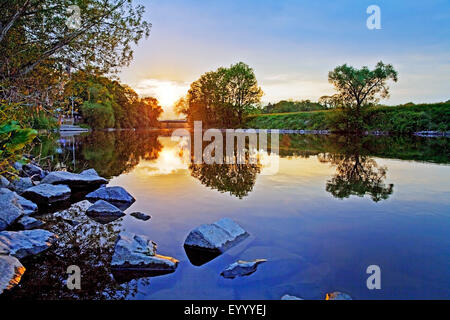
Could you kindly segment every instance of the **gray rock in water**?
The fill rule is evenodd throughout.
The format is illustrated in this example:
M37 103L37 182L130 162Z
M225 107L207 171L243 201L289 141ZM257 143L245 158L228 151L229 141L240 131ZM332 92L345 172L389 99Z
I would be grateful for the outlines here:
M20 225L26 230L33 229L42 226L44 223L41 221L29 216L24 216L18 220L18 224Z
M0 175L0 188L8 188L10 187L10 183L9 180L4 177Z
M115 186L113 187L102 187L88 194L85 198L92 201L101 200L107 201L113 203L133 203L136 199L130 195L125 189L119 186Z
M35 177L35 179L40 181L41 180L46 176L46 174L43 169L42 169L38 166L32 163L28 163L30 164L25 164L22 168L23 173L29 177Z
M151 217L152 216L139 212L134 212L130 214L132 216L136 218L137 219L145 221L149 220Z
M257 260L247 261L240 260L230 265L224 270L219 274L225 278L233 279L236 277L247 276L253 274L257 269L258 265L267 261L266 259L255 259Z
M97 176L97 177L99 176L96 170L92 168L90 169L88 169L81 172L80 175L86 175Z
M188 247L197 248L213 251L224 252L250 235L235 222L228 218L224 218L214 223L202 225L191 231L185 241L184 245Z
M15 286L20 282L21 278L25 271L24 267L17 258L11 256L5 255L0 255L0 294L2 294L5 290L9 290Z
M15 162L13 165L13 168L17 170L17 171L21 171L23 167L23 164L19 162Z
M282 300L305 300L303 299L292 295L286 294L282 296L281 299Z
M126 232L121 232L116 243L111 263L111 268L122 270L137 271L135 270L150 271L174 271L177 267L179 261L171 257L163 256L156 254L157 245L146 237Z
M81 174L77 174L63 171L59 171L51 172L42 180L42 183L51 184L61 184L66 185L72 188L92 188L104 184L108 182L105 178L99 177L95 170L92 171L88 170Z
M36 229L34 230L29 230L13 232L14 231L4 231L0 232L0 254L8 254L20 259L30 255L35 255L47 249L56 241L57 237L56 235L48 231L40 229Z
M18 203L20 204L24 211L24 215L30 215L36 213L38 209L38 206L33 202L24 198L24 197L17 195L18 199Z
M107 202L102 200L98 200L86 211L86 215L90 217L96 221L102 223L108 223L118 219L124 216L125 214L124 212L115 206Z
M20 205L18 199L18 195L14 192L10 190L5 188L1 188L0 191L0 231L4 230L13 223L24 214L24 210Z
M336 291L337 292L327 293L325 299L326 300L352 300L352 298L348 294Z
M63 185L41 184L28 189L22 194L23 197L28 199L40 205L50 205L58 202L65 201L69 199L71 194L71 189L67 186Z
M10 189L12 189L17 193L20 195L26 190L34 186L34 185L31 178L27 177L25 178L19 178L13 181L12 182L10 185Z
M75 226L79 224L88 222L90 220L86 214L86 212L92 205L92 203L86 200L84 200L74 204L69 208L65 210L56 212L52 215L61 219L73 226Z

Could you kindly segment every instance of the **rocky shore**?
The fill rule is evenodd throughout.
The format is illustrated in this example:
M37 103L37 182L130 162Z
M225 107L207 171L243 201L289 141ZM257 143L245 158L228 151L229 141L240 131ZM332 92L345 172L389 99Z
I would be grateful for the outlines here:
M135 234L120 228L114 223L126 215L125 211L137 200L121 186L108 187L108 180L102 177L93 169L86 170L78 174L64 171L47 172L32 162L25 165L18 163L14 165L18 175L10 179L0 175L0 294L9 291L20 284L22 277L27 271L21 260L51 252L56 256L62 251L72 248L71 241L74 237L80 246L93 246L88 240L91 236L98 238L101 227L112 231L111 250L104 262L115 281L119 284L135 279L156 276L175 272L180 263L178 259L157 253L157 244L144 235ZM200 266L209 262L242 242L251 235L233 219L223 218L215 222L201 225L191 230L184 241L184 248L191 265ZM262 258L248 261L239 260L223 268L222 272L217 275L228 281L238 278L250 276L258 270L261 264L265 264L269 260ZM348 294L334 292L326 295L327 300L351 299ZM134 212L129 214L144 223L150 219L150 215L140 212ZM301 300L303 299L286 293L281 300ZM36 266L24 264L33 269ZM48 223L57 220L57 224Z

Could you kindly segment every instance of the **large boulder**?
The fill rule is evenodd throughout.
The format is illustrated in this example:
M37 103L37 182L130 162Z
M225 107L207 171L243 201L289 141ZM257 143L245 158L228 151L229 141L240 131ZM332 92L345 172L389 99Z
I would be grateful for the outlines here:
M14 231L4 231L0 232L0 254L12 255L19 259L26 257L30 255L35 255L47 249L56 241L57 237L56 235L46 230L38 229L33 230L29 230L13 232Z
M59 185L59 184L66 185L72 188L79 189L84 189L86 188L91 189L107 183L108 181L104 178L100 177L94 170L87 170L80 174L77 174L64 171L60 171L50 172L40 183Z
M69 199L71 194L71 190L68 186L64 185L58 185L46 184L42 183L38 185L30 188L25 191L22 196L40 205L51 205L55 203L65 201Z
M125 214L124 212L115 206L107 202L102 200L98 200L86 211L86 215L96 221L100 223L108 223L118 219L124 216Z
M135 202L135 198L128 193L125 189L119 186L115 186L113 187L102 187L88 194L85 198L91 201L103 200L111 203L123 210L125 210L122 205L125 205L125 208Z
M17 258L7 255L0 255L0 295L6 290L8 290L15 286L20 282L21 278L25 271L24 267Z
M0 191L0 231L2 231L12 224L24 214L24 210L19 203L18 195L14 192L10 190L5 188L1 188Z
M10 189L14 190L14 191L20 195L26 190L34 186L34 185L31 178L27 177L22 177L20 178L14 179L10 185Z
M223 253L250 235L247 232L235 222L232 219L224 218L212 224L205 224L198 227L190 232L185 241L184 245L188 247Z
M140 271L174 271L177 267L179 261L171 257L161 256L156 253L157 245L147 237L126 232L121 232L118 237L111 263L111 268L117 270Z
M237 277L247 276L252 274L257 271L257 267L258 265L267 261L266 259L255 259L257 260L247 261L239 260L236 262L230 265L225 269L222 271L220 275L224 277L224 278L233 279Z

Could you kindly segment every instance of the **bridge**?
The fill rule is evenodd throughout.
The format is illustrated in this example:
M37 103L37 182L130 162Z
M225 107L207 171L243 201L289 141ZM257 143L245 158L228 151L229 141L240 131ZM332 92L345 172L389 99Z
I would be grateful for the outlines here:
M189 124L188 124L187 120L161 120L159 121L161 128L167 129L178 128L189 128Z

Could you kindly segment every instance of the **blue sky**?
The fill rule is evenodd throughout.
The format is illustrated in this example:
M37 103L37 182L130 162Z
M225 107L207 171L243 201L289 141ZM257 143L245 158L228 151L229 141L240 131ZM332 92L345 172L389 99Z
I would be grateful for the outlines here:
M399 82L391 85L391 98L384 102L391 104L413 102L432 102L450 99L450 1L369 1L357 0L353 1L233 0L142 0L138 2L146 6L146 17L153 25L150 37L140 42L136 48L134 62L121 73L122 82L128 83L142 95L157 95L166 106L184 93L191 82L195 80L204 72L242 61L254 68L259 82L265 92L263 102L276 101L282 99L308 99L317 100L321 95L333 93L333 89L327 80L328 71L340 64L346 63L356 66L367 65L371 67L380 60L386 63L392 63L399 72ZM381 30L369 30L366 26L367 15L366 10L369 5L378 5L381 10Z

